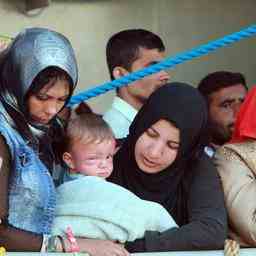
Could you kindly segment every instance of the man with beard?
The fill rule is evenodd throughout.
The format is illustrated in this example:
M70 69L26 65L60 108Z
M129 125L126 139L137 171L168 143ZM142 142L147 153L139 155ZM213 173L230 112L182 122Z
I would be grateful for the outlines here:
M209 74L204 78L203 78L199 84L198 89L203 95L208 103L209 119L210 144L206 148L206 152L211 158L218 147L222 145L230 140L234 128L234 124L236 119L236 115L244 99L248 89L246 84L245 77L240 73L236 73L225 71L219 71Z

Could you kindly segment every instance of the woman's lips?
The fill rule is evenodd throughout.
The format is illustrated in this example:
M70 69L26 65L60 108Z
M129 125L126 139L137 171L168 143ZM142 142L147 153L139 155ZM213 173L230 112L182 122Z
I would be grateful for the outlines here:
M49 120L47 119L48 120L34 116L32 116L32 120L36 121L35 122L44 124L48 123Z
M152 161L143 156L142 159L143 159L143 163L147 166L151 168L155 167L159 164L157 163Z

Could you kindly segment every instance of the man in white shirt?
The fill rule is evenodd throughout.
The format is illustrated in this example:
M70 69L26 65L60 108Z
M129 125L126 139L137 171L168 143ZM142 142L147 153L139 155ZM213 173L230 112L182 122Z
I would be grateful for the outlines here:
M165 47L160 37L149 31L141 29L133 29L129 30L125 30L113 35L109 40L107 44L106 51L107 62L112 81L116 79L138 70L160 62L165 56ZM117 94L113 101L111 108L103 115L103 119L110 125L117 139L124 138L129 134L129 127L138 111L150 95L158 88L166 84L169 79L169 74L165 71L161 71L157 73L146 77L116 90Z

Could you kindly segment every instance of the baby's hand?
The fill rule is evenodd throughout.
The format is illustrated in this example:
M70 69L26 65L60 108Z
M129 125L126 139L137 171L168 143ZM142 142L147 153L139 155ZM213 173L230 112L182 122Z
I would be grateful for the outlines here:
M105 240L89 239L85 239L79 238L77 239L81 252L86 252L92 256L129 256L129 252L125 249L123 244L119 244L112 241Z

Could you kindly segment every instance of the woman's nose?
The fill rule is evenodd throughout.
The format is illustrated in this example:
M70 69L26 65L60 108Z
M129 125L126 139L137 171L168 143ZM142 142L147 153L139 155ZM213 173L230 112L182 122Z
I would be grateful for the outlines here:
M49 102L45 108L45 112L49 115L52 116L57 114L59 110L58 108L58 104L55 102L50 102L50 104Z
M162 156L163 152L163 146L161 142L156 143L152 144L149 150L149 156L153 158L158 158Z

